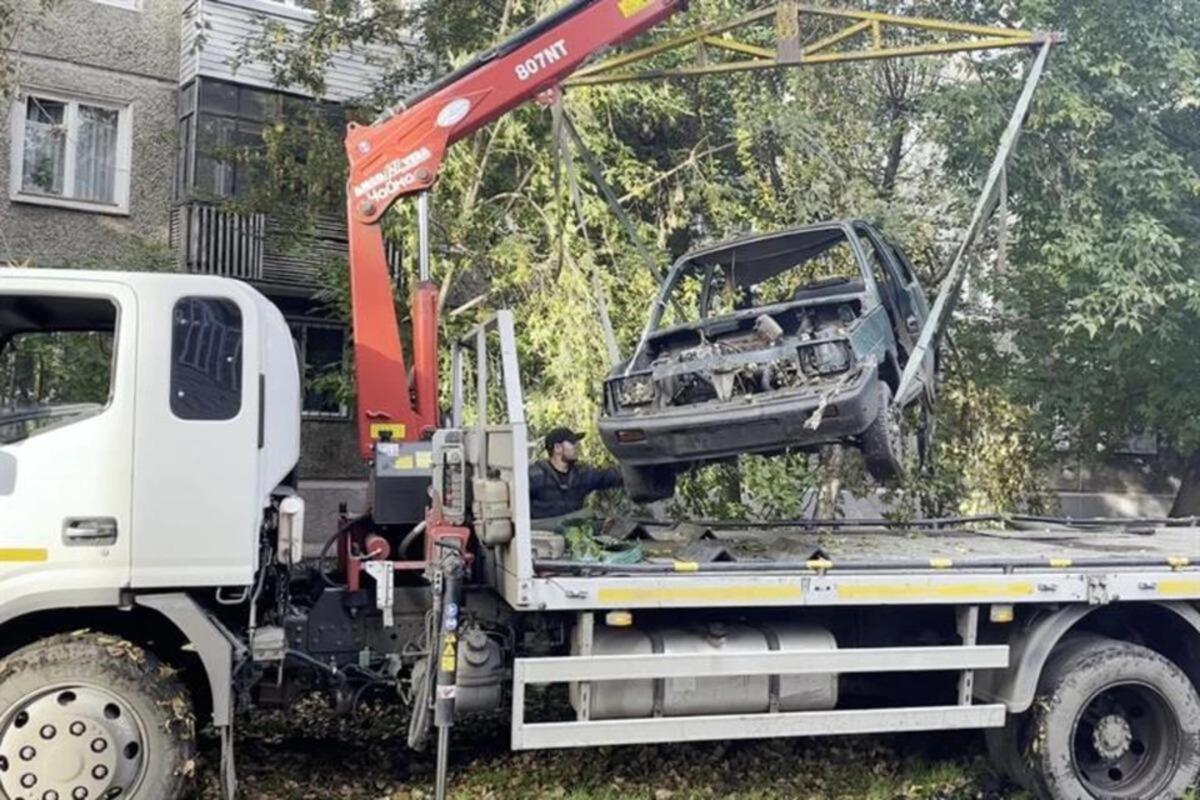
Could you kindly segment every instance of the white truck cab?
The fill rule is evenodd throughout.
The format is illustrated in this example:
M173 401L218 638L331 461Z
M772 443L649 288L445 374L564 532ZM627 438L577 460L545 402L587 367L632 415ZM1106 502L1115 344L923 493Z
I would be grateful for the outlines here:
M250 585L257 568L259 531L273 492L293 470L299 457L300 383L293 342L281 312L253 288L235 281L196 275L0 269L0 622L38 606L112 605L120 590Z

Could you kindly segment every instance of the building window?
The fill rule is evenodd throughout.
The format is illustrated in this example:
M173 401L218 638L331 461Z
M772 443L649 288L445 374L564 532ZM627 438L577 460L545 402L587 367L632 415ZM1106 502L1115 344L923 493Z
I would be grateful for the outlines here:
M29 91L14 104L12 123L12 163L11 196L14 200L112 213L128 213L131 144L130 107Z
M175 304L173 318L170 400L173 413L181 419L215 421L232 419L240 412L242 393L242 316L236 304L226 299L202 297L184 297Z
M293 321L290 326L298 348L298 354L303 370L304 391L302 411L305 415L311 417L344 418L348 416L348 408L339 400L341 382L344 377L344 361L346 353L346 330L342 327L333 325L300 321Z
M252 155L263 147L263 126L280 117L281 97L278 93L216 81L202 80L199 84L198 102L194 129L184 128L181 133L195 138L196 161L193 179L194 193L203 198L220 199L245 197L259 175L260 169Z
M182 88L179 97L179 148L176 169L176 199L181 202L191 199L209 201L248 197L256 182L263 180L263 130L281 120L297 124L313 112L340 137L345 126L345 111L340 105L202 77ZM303 162L306 153L291 153L293 158Z

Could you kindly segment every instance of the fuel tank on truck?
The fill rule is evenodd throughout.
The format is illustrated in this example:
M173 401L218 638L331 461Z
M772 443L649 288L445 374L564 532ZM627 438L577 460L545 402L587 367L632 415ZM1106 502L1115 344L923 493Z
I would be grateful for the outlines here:
M838 692L836 673L770 676L735 676L603 681L592 682L589 715L592 719L636 718L654 716L684 716L737 713L761 713L770 710L774 694L780 711L826 710L836 707ZM592 655L759 653L785 651L835 650L837 645L832 633L820 627L796 623L771 623L759 625L714 623L694 626L596 628L593 641ZM571 704L578 712L580 701L577 683L570 684ZM573 644L574 655L579 653L578 641Z

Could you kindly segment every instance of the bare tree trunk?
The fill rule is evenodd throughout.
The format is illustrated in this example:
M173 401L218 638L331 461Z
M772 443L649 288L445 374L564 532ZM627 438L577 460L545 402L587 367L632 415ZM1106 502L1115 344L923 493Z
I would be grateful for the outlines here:
M1188 460L1179 489L1169 513L1170 517L1183 517L1200 516L1200 450L1192 453Z

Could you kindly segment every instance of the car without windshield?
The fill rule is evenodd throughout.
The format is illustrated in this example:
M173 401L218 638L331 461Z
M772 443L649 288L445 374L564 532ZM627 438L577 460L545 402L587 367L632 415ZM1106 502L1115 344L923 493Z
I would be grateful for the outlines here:
M749 453L772 454L841 442L861 447L870 475L883 482L899 477L915 453L912 442L928 430L934 390L935 356L925 360L914 392L895 401L894 394L930 308L909 261L896 244L866 221L852 220L820 223L770 234L752 236L690 252L673 265L652 308L649 323L632 357L614 369L605 382L605 408L598 427L603 441L622 465L629 494L639 502L672 496L677 472L687 465L723 460Z

